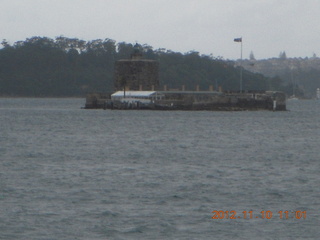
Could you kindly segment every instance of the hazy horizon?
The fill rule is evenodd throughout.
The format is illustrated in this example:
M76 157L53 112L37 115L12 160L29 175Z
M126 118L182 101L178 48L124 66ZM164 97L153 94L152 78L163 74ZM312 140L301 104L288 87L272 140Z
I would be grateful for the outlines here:
M248 58L252 50L256 59L266 59L278 57L281 52L285 51L288 58L311 57L315 54L319 55L318 49L320 37L317 33L319 28L318 23L319 18L318 11L320 2L316 0L301 1L297 0L263 0L259 1L245 0L240 2L235 0L224 1L218 0L187 0L183 1L175 0L120 0L116 1L106 0L87 1L83 0L56 1L42 0L31 0L27 1L19 0L1 0L2 5L0 17L1 23L1 39L6 39L10 44L36 36L54 38L61 35L71 38L76 38L88 41L92 40L109 38L119 42L147 44L156 49L163 48L177 52L185 53L191 51L196 51L206 55L220 56L226 59L235 60L240 58L240 43L234 42L234 38L243 37L243 58Z

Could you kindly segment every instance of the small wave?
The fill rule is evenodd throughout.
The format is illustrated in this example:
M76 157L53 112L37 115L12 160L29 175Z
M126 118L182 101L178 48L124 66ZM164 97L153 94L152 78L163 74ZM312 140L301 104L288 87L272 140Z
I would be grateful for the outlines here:
M134 233L142 233L147 231L147 227L145 226L136 226L138 227L128 228L130 229L126 229L122 232L127 233L131 233L129 234Z
M102 216L108 216L115 217L119 216L119 213L114 212L107 210L101 213Z

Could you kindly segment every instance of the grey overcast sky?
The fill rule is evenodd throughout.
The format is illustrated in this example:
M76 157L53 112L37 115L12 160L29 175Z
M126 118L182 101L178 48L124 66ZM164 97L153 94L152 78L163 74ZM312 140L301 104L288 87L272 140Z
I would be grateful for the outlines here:
M285 51L288 57L311 57L314 53L320 56L320 0L0 0L0 19L1 23L0 32L0 39L6 39L10 44L34 36L54 38L61 35L68 37L89 40L110 38L118 42L137 43L151 45L154 49L163 48L177 52L197 51L203 54L211 54L216 57L220 56L226 59L240 59L240 43L233 42L234 38L243 37L243 58L248 58L252 50L256 59L278 57L280 52Z

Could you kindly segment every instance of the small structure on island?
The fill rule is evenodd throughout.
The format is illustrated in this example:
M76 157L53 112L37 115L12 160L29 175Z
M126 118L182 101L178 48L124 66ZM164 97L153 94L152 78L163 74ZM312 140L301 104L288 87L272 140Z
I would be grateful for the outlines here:
M122 59L115 62L114 75L114 87L115 91L127 90L138 91L152 91L159 90L159 65L158 61L146 59L143 60L139 45L136 44L130 59Z

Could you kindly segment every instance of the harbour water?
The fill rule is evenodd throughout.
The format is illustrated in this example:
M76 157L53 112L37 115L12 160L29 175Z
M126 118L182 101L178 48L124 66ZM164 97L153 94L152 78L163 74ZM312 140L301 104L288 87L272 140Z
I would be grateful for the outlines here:
M320 157L320 101L288 101L286 112L261 111L257 112L165 111L137 111L83 110L84 99L11 99L1 98L0 106L0 239L10 240L27 239L39 240L60 239L218 239L318 239L320 222ZM214 211L225 211L218 219L212 219ZM231 213L227 218L226 210Z

